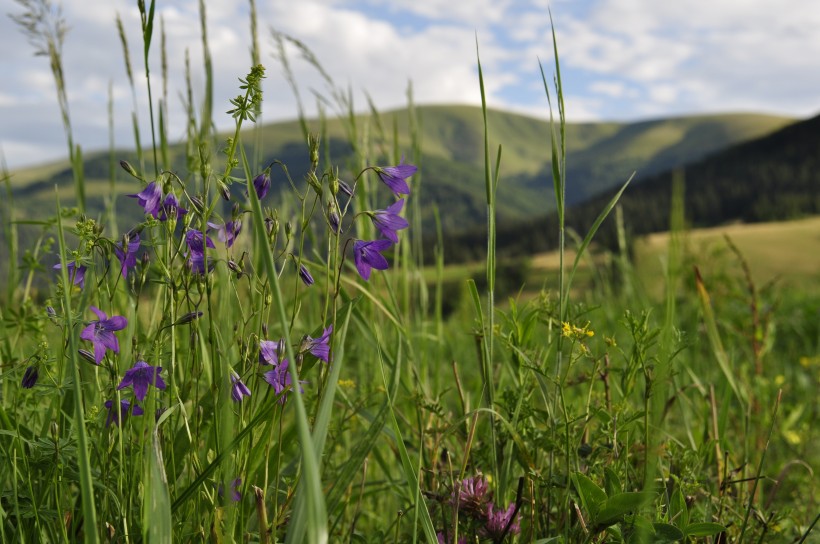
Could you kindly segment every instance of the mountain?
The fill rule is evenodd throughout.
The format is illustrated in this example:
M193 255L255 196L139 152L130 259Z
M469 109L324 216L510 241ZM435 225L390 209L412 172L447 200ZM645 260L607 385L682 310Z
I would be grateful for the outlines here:
M727 146L775 131L793 120L782 117L753 114L734 114L661 119L632 123L580 123L567 125L568 203L577 203L622 183L635 170L638 179L691 162ZM425 106L416 108L421 137L421 199L427 225L432 226L433 205L439 207L445 232L451 233L485 224L483 126L480 108L468 106ZM500 143L503 147L497 203L499 223L540 216L554 207L550 170L550 133L547 121L490 109L488 119L493 163ZM294 180L299 181L309 162L299 123L292 121L259 126L258 137L247 132L243 138L257 171L275 159L286 164ZM55 184L60 187L62 205L73 205L72 175L68 163L56 163L12 173L11 183L17 208L53 216ZM373 146L373 161L383 164L385 154L379 151L394 149L392 142L393 126L400 137L396 149L408 156L412 153L407 109L356 118L359 134L368 134ZM95 216L104 208L104 196L110 193L112 164L124 158L139 166L133 151L117 151L112 158L108 152L88 153L83 162L90 215ZM346 165L352 151L344 124L338 119L326 121L327 145L333 164ZM140 185L115 166L117 205L123 216L122 228L139 217L123 194L137 192ZM183 143L170 147L169 160L172 169L184 179L193 178ZM284 176L274 169L274 184L287 188ZM311 130L320 131L319 121L310 121ZM216 141L224 143L226 134Z
M628 219L651 214L653 218L633 227L633 232L665 228L668 194L666 171L691 165L709 155L772 132L792 123L789 118L752 114L732 114L661 119L632 123L580 123L567 125L567 203L579 204L621 185L635 169L639 173L623 206L629 206ZM418 198L426 236L434 234L434 212L437 207L445 237L445 254L450 262L478 257L486 245L483 124L480 108L465 106L426 106L416 108L421 144L420 174L411 180L412 198ZM487 114L493 163L499 143L503 145L497 200L498 244L502 255L549 249L555 230L545 215L554 209L550 159L550 130L547 121L492 109ZM101 219L113 193L120 233L142 220L142 210L126 194L139 192L141 186L116 164L124 158L145 172L154 169L148 162L141 166L133 150L85 153L83 162L86 179L87 215ZM16 221L41 220L55 215L55 185L63 207L75 205L71 170L67 162L56 162L11 173L10 178L13 206L0 206L0 225L6 226L10 212ZM277 159L286 164L293 180L299 184L310 160L298 121L266 124L242 135L254 172ZM409 157L412 153L408 110L398 110L375 116L356 117L358 135L368 135L371 164L388 164L387 156L395 149ZM347 127L339 119L326 121L323 156L340 166L343 179L352 180L352 173L344 171L353 156ZM198 179L196 161L184 143L170 146L166 164L188 184ZM35 245L43 227L18 224L18 256ZM568 215L581 233L601 207L598 200ZM729 175L750 170L740 159L707 167ZM752 179L745 174L735 174L729 192L741 191ZM273 169L274 190L290 190L281 170ZM6 238L0 244L0 262L8 262ZM769 151L764 143L749 153L752 159ZM319 121L309 121L310 130L320 132ZM0 267L0 281L5 278L7 266ZM213 157L221 157L219 147L210 152ZM641 180L647 188L645 193L637 190ZM692 170L693 183L702 170ZM270 202L283 202L276 196L269 196ZM757 200L757 208L767 205L765 200ZM394 145L391 134L398 134L398 143ZM632 194L652 195L642 200ZM221 135L216 141L224 144L226 135ZM649 189L657 184L657 194ZM46 258L49 267L55 260Z
M772 133L749 141L735 144L701 159L638 180L628 187L620 200L626 229L633 236L668 230L673 186L676 178L683 183L683 199L686 221L692 227L708 227L734 222L753 222L781 220L820 214L820 115L813 118L791 124ZM500 225L497 234L497 242L501 256L526 255L555 248L557 244L557 220L553 215L545 214L540 218ZM611 189L568 209L566 216L566 226L584 236L616 191ZM481 228L445 239L445 254L451 262L479 258L486 234ZM616 236L613 220L608 220L597 233L596 242L615 248Z

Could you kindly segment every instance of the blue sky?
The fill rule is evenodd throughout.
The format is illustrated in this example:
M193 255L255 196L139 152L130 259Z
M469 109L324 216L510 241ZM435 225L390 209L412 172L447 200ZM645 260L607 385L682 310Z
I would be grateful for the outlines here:
M330 0L258 1L261 60L267 68L263 122L295 117L295 102L273 54L272 26L301 40L311 49L338 86L352 89L357 106L366 107L366 92L380 109L404 106L408 84L411 80L416 103L479 103L475 46L478 39L490 106L541 117L549 115L538 65L539 58L551 79L553 63L549 8L556 28L569 121L632 120L698 113L754 111L804 118L820 111L820 3L804 0L679 0L671 3L640 0ZM131 120L134 102L126 76L114 17L119 13L125 25L138 85L136 99L144 135L148 131L147 103L141 59L140 24L135 0L62 0L62 13L70 28L62 50L75 139L87 150L104 149L108 142L107 104L109 84L114 96L115 143L120 146L132 146ZM33 49L6 14L21 12L19 4L5 0L0 31L0 150L11 169L65 156L65 141L47 59L33 56ZM237 79L247 72L250 62L247 0L207 1L208 32L216 76L215 121L220 130L231 126L227 100L237 93ZM185 50L190 53L196 101L203 82L197 0L157 0L157 19L165 19L171 75L168 84L171 138L180 139L184 131L181 107ZM318 72L291 49L287 50L309 114L316 111L312 91L328 92ZM150 64L156 92L159 88L158 34Z

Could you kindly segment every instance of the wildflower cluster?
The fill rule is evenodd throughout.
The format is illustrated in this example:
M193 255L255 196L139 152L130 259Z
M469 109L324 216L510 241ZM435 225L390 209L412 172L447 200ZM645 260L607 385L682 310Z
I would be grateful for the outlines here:
M594 331L589 328L590 324L588 321L582 328L569 322L562 322L562 336L575 340L582 340L594 336Z
M360 276L365 280L369 280L372 269L381 270L386 270L389 265L382 253L399 242L397 231L407 228L410 224L400 214L406 201L402 198L383 210L370 211L364 212L371 220L373 224L384 237L376 240L355 240L353 248L355 266ZM417 171L417 166L402 163L397 166L391 167L372 167L382 181L397 197L399 194L408 195L410 190L406 180ZM340 225L338 215L329 218L332 229L339 233ZM352 195L353 189L347 188L342 191Z
M562 328L561 332L562 336L570 340L574 349L576 350L576 355L573 357L591 356L591 352L587 342L590 338L594 337L595 333L590 327L590 321L581 326L568 322L562 322ZM612 340L605 338L606 344L612 346Z
M334 358L333 345L341 274L350 274L343 266L351 248L356 271L366 282L373 271L390 268L384 253L399 242L399 232L410 225L402 215L410 189L407 181L417 170L415 165L368 166L355 179L372 170L395 196L385 208L352 212L356 185L343 182L332 167L319 173L319 137L309 137L310 164L301 193L282 164L275 160L244 181L247 191L230 191L239 179L231 176L238 164L240 121L253 120L261 95L259 70L243 81L245 93L232 101L238 134L227 142L225 172L218 176L203 165L201 183L184 180L174 172L163 170L150 179L124 160L119 164L141 184L126 195L130 206L141 215L122 236L104 237L101 224L82 215L70 232L79 242L67 249L62 238L59 262L54 267L63 279L56 290L64 300L62 316L49 305L48 322L62 330L62 346L74 345L79 366L53 365L55 358L30 355L20 367L21 388L34 389L44 375L60 385L71 379L66 369L76 373L77 396L93 432L109 434L146 444L139 434L159 424L186 430L163 448L175 448L187 438L224 452L226 431L214 422L234 416L238 426L258 425L260 411L269 409L280 422L277 429L282 433L290 393L303 392L311 381L300 379L316 366L319 370L317 390L321 396ZM258 483L239 450L223 456L211 496L240 502L243 488ZM301 216L280 217L280 212L263 206L275 195L272 169L278 163L301 204ZM287 272L293 280L292 315L280 338L269 335L268 322L274 299L282 307L280 280ZM337 289L311 289L313 294L326 297L320 325L301 315L306 289L324 281ZM348 234L357 217L371 220L376 237ZM193 466L210 461L207 453L191 448ZM111 449L111 456L128 463L129 446ZM312 221L316 209L321 218L318 233ZM265 264L265 275L255 269L261 259ZM190 325L189 341L180 329ZM326 257L318 250L328 241ZM262 248L262 259L250 253ZM250 241L249 230L259 237ZM175 489L184 496L185 486ZM175 474L181 483L187 476Z
M134 280L144 281L149 260L147 252L140 253L145 242L149 247L164 243L179 253L170 253L170 260L177 254L184 258L185 270L194 277L210 273L214 268L218 251L212 235L229 251L240 238L243 228L239 203L234 203L230 219L214 220L205 216L205 197L188 195L182 182L173 173L163 173L158 179L148 182L141 191L127 195L135 200L145 213L146 221L137 225L116 241L107 241L106 260L117 257L119 274L127 281L131 272L144 265L139 278L132 278L131 287L135 287ZM402 197L384 209L361 212L370 219L382 238L371 240L352 239L356 271L367 281L373 269L385 270L390 266L382 253L399 242L398 232L410 225L401 215L406 200ZM161 375L162 367L138 360L115 389L133 387L135 401L122 399L117 410L113 399L105 402L108 415L106 424L121 422L126 414L141 415L143 410L136 402L144 401L150 384L162 390L166 385ZM91 343L90 349L80 348L80 355L97 366L102 364L108 352L119 355L120 347L115 333L128 327L127 318L117 315L110 317L101 309L91 305L90 310L97 316L79 334L80 339ZM261 377L273 390L282 404L286 402L288 389L292 386L284 338L275 343L263 339L259 345L259 362L270 368ZM93 250L106 244L99 235L103 230L90 221L87 230L95 234L96 238L85 240L66 265L71 284L83 290L86 286L86 276L93 261ZM369 167L396 196L411 193L406 180L418 170L414 165L401 163L397 166ZM323 329L321 336L315 338L305 335L297 347L297 364L307 353L326 363L330 362L331 325ZM327 178L335 198L327 204L332 211L327 217L331 234L342 234L341 210L335 195L340 192L352 199L355 189L334 175ZM238 403L253 394L239 372L230 370L230 397ZM271 187L271 164L253 179L251 186L260 200L267 196ZM290 253L301 281L308 287L316 282L302 258ZM266 230L274 243L279 224L276 214L267 212L265 219ZM22 384L28 389L35 385L39 375L37 366L26 369ZM308 185L322 195L322 181L315 175L316 161L307 176ZM246 272L241 264L228 256L227 265L239 277ZM184 206L171 184L175 179L182 188L182 194L192 204ZM122 160L121 166L134 177L140 177L132 165ZM166 224L163 237L157 238L151 227ZM318 161L318 139L311 145L311 157ZM289 221L285 227L286 243L292 235L292 227ZM185 315L200 317L203 312L195 311ZM140 236L147 227L150 236L146 239ZM226 184L222 196L231 196ZM53 268L60 269L64 263L58 263ZM191 206L195 213L189 214Z
M459 528L457 542L468 542L467 537L462 535L473 535L473 539L477 536L483 539L490 539L495 542L499 542L507 536L519 534L520 530L520 517L515 502L511 502L506 509L497 508L492 499L492 493L487 479L479 472L476 476L462 479L450 493L449 503L453 510L458 512ZM452 542L451 531L453 526L437 534L439 542Z

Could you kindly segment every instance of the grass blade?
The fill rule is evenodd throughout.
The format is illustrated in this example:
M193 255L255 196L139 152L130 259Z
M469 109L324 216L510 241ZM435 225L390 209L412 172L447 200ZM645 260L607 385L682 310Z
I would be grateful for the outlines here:
M623 193L635 175L634 171L633 173L608 203L600 213L589 230L579 247L570 272L566 282L567 297L572 284L573 279L582 257L598 230L600 226L615 206ZM562 319L565 319L566 315L562 315Z
M388 400L390 421L395 435L395 443L399 453L405 478L408 484L408 498L414 501L422 522L422 526L428 543L432 544L436 544L438 541L431 517L425 501L419 495L420 488L416 470L413 466L411 460L405 447L400 428L393 409L393 400L389 391L389 387L380 350L379 357L379 362L383 383Z
M292 398L296 408L296 421L302 453L302 472L306 487L304 509L294 511L293 518L286 542L295 542L293 535L299 534L300 530L307 532L307 542L319 544L328 540L326 507L322 490L319 463L307 417L307 413L299 386L292 389ZM279 320L283 337L290 338L290 322L287 316L279 283L279 279L269 244L260 242L259 246L265 271L270 282L276 316ZM258 240L266 240L267 236L260 202L255 190L247 161L245 161L247 191L251 202L253 226ZM291 361L297 361L291 342L286 342L287 358ZM292 383L299 384L299 378L295 365L289 365Z
M67 359L70 366L73 385L74 417L73 423L77 436L78 445L77 452L77 462L79 467L81 503L85 528L85 543L92 544L99 542L98 528L91 475L90 456L90 451L85 423L85 417L82 385L77 357L77 339L73 332L73 313L71 307L71 289L72 283L69 279L67 253L62 218L58 210L57 219L60 261L63 265L61 269L61 278L63 286L63 301L64 329L68 337L68 348ZM58 188L55 187L57 202L57 210L61 209L60 205Z

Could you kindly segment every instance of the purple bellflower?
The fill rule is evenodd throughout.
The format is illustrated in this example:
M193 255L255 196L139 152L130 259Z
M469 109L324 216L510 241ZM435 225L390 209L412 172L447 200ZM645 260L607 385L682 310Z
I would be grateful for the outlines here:
M180 204L177 198L173 193L169 193L165 198L161 206L159 218L160 221L166 221L169 215L174 215L177 220L181 218L184 215L188 213L187 209L183 208Z
M299 272L298 273L300 278L306 286L310 286L314 284L314 279L305 265L301 264L299 268Z
M399 165L386 167L373 167L374 170L385 184L396 194L410 194L410 189L405 180L417 172L417 166L401 163Z
M22 379L21 385L24 388L30 389L33 388L37 381L39 376L38 370L36 366L29 366L26 370Z
M283 405L287 399L287 393L281 394L289 389L292 383L292 379L289 370L289 363L287 359L283 359L280 363L276 365L273 369L264 373L263 378L274 390L275 395L281 395L278 402ZM300 384L300 392L304 391ZM299 383L307 383L301 381Z
M127 370L123 379L117 387L117 391L132 385L135 396L139 401L143 401L146 397L149 385L154 385L156 388L164 390L166 385L160 374L162 367L154 367L143 361L138 361L131 369Z
M192 273L199 275L204 274L206 269L205 262L205 254L193 253L188 257L188 265ZM213 264L209 257L208 264L208 271L211 271L213 268Z
M394 243L398 243L398 236L396 231L406 228L410 225L407 220L399 215L404 205L404 199L401 199L385 209L372 212L368 212L375 227L388 239Z
M213 242L209 237L204 236L202 232L194 230L188 230L186 233L186 242L189 248L188 257L188 263L191 270L194 274L203 274L206 268L205 263L205 247L216 248ZM208 266L208 270L212 269L212 264L209 259Z
M185 235L187 244L189 248L190 252L203 254L205 250L205 245L209 248L215 248L214 242L208 237L203 235L202 231L192 230L187 231Z
M265 197L269 190L271 185L270 170L268 169L262 173L257 176L253 181L253 186L260 201Z
M108 412L105 426L108 427L113 423L118 426L125 418L131 405L130 401L126 399L122 399L120 402L120 408L119 413L113 409L114 401L108 399L104 404ZM144 411L139 405L134 404L131 412L132 416L138 416L143 415Z
M241 494L239 488L242 483L242 478L236 478L231 482L230 486L231 492L230 496L232 501L237 502L241 500ZM224 496L224 486L220 483L218 487L218 493L220 497Z
M369 280L371 268L379 270L386 270L389 266L387 260L380 252L388 249L394 244L389 240L383 239L372 241L365 241L357 240L354 244L354 257L356 268L360 275L365 281Z
M314 339L308 335L305 336L302 342L301 351L307 351L319 359L329 364L330 354L330 335L332 334L333 328L332 324L325 328L320 337Z
M231 388L231 397L233 401L238 403L242 401L243 397L247 396L251 396L251 392L247 386L243 382L237 373L231 371L230 379L232 383Z
M233 245L237 237L240 233L242 229L242 223L240 219L236 219L235 221L229 221L222 225L218 224L219 223L208 222L208 225L218 231L217 237L221 242L225 243L226 247L229 248Z
M87 267L78 263L77 261L68 263L68 276L73 285L78 285L81 289L84 288L84 279ZM52 267L58 270L62 268L62 264L58 263Z
M114 250L115 253L121 263L121 269L122 277L126 279L128 270L135 268L137 264L136 253L139 249L140 245L140 239L139 234L135 234L134 237L129 239L125 249L122 242L116 244Z
M97 364L94 355L91 351L84 349L78 349L78 354L89 362L93 364Z
M281 339L277 342L266 340L260 341L260 346L259 363L261 364L274 366L279 364L280 359L284 356L285 348L284 339Z
M346 182L342 180L338 180L339 187L340 191L349 197L353 198L354 192L354 188L352 187Z
M127 196L138 199L139 205L143 207L146 214L149 214L158 219L161 206L162 194L162 189L155 181L151 181L140 193L127 195Z
M334 233L339 234L341 231L341 219L336 211L331 211L328 215L328 221L331 228Z
M116 353L119 353L119 343L113 332L124 329L127 325L127 319L122 316L113 316L109 319L106 313L91 305L90 308L97 316L98 320L90 322L88 326L84 328L80 335L81 339L92 342L94 351L94 361L98 366L103 359L108 348Z

